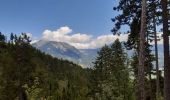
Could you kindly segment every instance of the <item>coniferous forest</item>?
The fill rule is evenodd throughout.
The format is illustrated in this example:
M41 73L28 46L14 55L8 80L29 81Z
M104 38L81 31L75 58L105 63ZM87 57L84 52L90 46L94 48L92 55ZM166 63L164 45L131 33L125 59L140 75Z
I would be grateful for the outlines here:
M128 34L128 39L125 41L121 41L117 38L113 43L105 45L98 50L97 55L93 63L93 67L89 68L84 68L80 65L67 60L54 57L37 49L31 45L31 39L26 33L16 34L12 33L6 36L6 35L0 32L0 100L170 100L170 62L169 45L170 23L170 0L119 0L119 4L113 7L113 12L120 12L116 16L111 19L113 23L113 29L110 31L115 35ZM159 63L160 59L159 51L158 42L163 40L163 66ZM122 26L127 26L130 28L125 32L121 32ZM159 31L163 32L161 37L157 36ZM132 51L133 54L129 55L128 51Z

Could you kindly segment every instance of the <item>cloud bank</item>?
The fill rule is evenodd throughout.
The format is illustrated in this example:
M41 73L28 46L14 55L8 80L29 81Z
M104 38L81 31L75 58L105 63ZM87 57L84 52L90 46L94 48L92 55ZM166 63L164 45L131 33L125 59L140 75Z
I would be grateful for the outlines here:
M70 27L66 26L63 27L61 27L55 31L49 30L45 30L42 34L42 39L53 41L61 42L65 42L70 44L79 49L92 49L99 48L105 45L105 44L109 44L113 42L118 38L121 41L126 41L128 36L128 34L123 34L119 36L117 35L108 34L99 36L97 37L95 37L91 35L79 33L70 34L73 33L72 29Z
M91 38L92 36L84 34L78 33L72 35L70 34L72 31L73 30L68 27L66 25L65 27L61 27L55 31L47 30L46 29L43 33L43 37L41 38L48 40L61 42L74 43L81 43L88 42Z

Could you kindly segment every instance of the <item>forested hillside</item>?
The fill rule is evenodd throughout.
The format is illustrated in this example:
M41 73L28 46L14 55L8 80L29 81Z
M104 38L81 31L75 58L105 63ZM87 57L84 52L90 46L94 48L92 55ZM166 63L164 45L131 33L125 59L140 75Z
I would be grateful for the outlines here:
M88 87L90 85L88 79L89 75L89 71L85 69L82 69L80 66L68 61L55 58L49 55L47 55L32 47L29 43L30 41L28 36L24 34L18 36L11 34L10 40L6 41L5 36L0 33L0 100L35 100L87 100L87 94L89 90Z
M0 13L1 11L0 23L0 100L170 100L170 17L170 0L88 0L0 0Z
M84 69L80 66L73 63L69 61L55 58L40 51L31 46L29 37L24 33L19 36L12 34L8 40L1 32L0 35L0 95L0 100L135 100L136 88L136 59L135 54L131 60L129 59L124 47L121 42L117 39L112 45L106 45L101 48L98 52L98 54L94 63L94 67L91 69ZM150 73L147 71L151 71L148 69L145 70L146 76L145 80L147 84L145 85L147 93L146 97L147 99L151 98L156 99L156 92L155 94L156 87L156 78L149 78ZM163 94L163 79L160 73L160 85L161 97ZM154 69L151 69L152 75L154 75Z

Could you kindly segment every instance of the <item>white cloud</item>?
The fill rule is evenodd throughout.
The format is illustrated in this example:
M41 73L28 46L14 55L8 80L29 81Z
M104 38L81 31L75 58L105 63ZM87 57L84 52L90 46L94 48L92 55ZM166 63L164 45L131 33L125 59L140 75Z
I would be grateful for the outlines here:
M33 44L37 42L39 40L32 40L30 44Z
M99 48L105 45L105 44L109 44L113 42L114 42L118 37L120 41L126 41L128 36L128 34L123 34L119 36L117 35L108 34L99 36L95 38L91 35L79 33L71 34L69 33L72 33L72 29L71 29L67 26L63 26L65 27L61 27L55 31L47 30L44 31L43 34L42 38L48 40L61 42L65 42L70 44L74 46L79 49L90 49Z
M54 41L64 42L71 43L80 43L89 41L91 38L91 36L89 35L78 33L72 35L70 34L72 31L72 29L68 28L70 27L65 26L63 27L62 27L56 30L57 31L45 30L43 33L43 39Z
M78 33L73 35L72 35L70 39L71 41L72 42L77 43L81 42L85 42L90 41L90 39L93 37L90 35Z
M109 44L113 43L116 39L119 39L121 41L126 41L128 36L128 34L124 34L119 36L117 35L107 34L109 35L103 35L96 37L98 38L93 38L90 42L86 43L72 43L70 44L76 47L76 48L83 49L90 49L99 48L105 45L105 44Z

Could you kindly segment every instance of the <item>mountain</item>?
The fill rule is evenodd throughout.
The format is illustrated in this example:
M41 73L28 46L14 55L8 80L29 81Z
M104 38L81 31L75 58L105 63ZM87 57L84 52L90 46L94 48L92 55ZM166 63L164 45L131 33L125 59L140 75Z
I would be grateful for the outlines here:
M97 55L97 52L100 50L98 49L80 49L78 50L82 53L81 57L81 61L82 65L88 67L92 67L93 66L93 62L94 62Z
M97 50L99 49L78 49L73 46L69 45L68 43L62 42L49 41L45 40L39 40L39 41L32 44L32 46L36 47L37 49L41 50L41 51L51 55L54 57L60 58L62 59L66 59L74 62L75 63L82 65L82 67L92 67L93 64L92 63L94 60L97 53Z
M73 46L69 45L68 43L60 42L49 41L43 40L41 40L37 42L32 44L33 46L42 51L53 56L54 57L65 59L72 61L78 64L83 66L81 67L92 67L93 65L93 63L97 55L97 51L99 51L99 49L78 49ZM159 62L160 67L162 68L163 64L163 46L162 44L158 44ZM127 52L129 59L133 54L133 50L127 50L124 52ZM153 49L153 55L154 53L154 46L153 44L152 51ZM153 63L155 63L154 61Z

